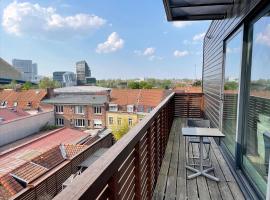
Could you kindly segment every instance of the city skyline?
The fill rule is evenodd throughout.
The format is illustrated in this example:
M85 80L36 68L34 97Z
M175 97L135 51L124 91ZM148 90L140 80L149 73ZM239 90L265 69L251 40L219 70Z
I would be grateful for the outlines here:
M0 57L11 63L12 58L28 59L35 60L39 65L39 75L52 76L52 71L70 71L75 72L75 63L80 60L86 60L96 79L119 78L123 79L149 77L158 78L201 78L202 54L202 40L210 22L181 22L167 23L162 3L152 1L144 2L138 8L139 2L121 2L121 6L116 6L120 3L112 0L105 5L97 1L91 2L82 2L75 4L70 1L12 1L3 0L1 4L2 21L0 30L1 38ZM148 11L150 7L152 11L149 17Z

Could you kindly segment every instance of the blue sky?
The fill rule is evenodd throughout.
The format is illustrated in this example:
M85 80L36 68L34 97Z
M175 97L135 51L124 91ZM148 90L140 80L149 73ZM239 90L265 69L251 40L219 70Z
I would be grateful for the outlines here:
M100 1L68 0L18 1L1 0L0 56L10 63L13 58L30 59L38 63L39 74L51 76L53 71L60 70L75 71L75 61L86 60L91 68L93 76L99 79L108 78L140 78L144 77L167 78L195 78L195 64L197 78L201 78L202 54L202 39L210 23L209 21L201 22L182 22L174 24L166 21L162 0L140 0L134 1L120 0Z

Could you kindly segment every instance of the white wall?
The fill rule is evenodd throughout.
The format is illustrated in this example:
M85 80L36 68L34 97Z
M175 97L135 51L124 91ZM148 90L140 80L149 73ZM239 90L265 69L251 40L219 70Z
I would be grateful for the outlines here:
M33 134L39 132L40 128L47 124L48 123L49 125L53 125L55 120L54 117L54 112L52 111L46 111L48 112L44 112L34 115L32 115L17 119L0 124L0 146L10 143L23 138L25 137Z

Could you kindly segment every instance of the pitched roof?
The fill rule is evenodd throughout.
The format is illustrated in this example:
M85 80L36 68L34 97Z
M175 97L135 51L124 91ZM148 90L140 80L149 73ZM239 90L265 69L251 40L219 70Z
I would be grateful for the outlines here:
M68 144L64 144L64 147L67 158L70 159L72 158L87 148L87 145L78 145Z
M31 182L42 175L43 174L48 171L48 169L40 165L36 164L32 162L28 162L23 165L19 167L11 172L10 173L10 174L13 178L18 179L21 181L24 181L25 183L29 183Z
M99 139L100 138L97 134L97 136L91 137L84 142L83 144L86 145L90 145Z
M59 147L59 145L58 145L54 147L42 154L33 159L32 162L33 162L44 167L48 169L50 169L54 167L64 161L65 159L62 155L61 151Z
M16 108L16 110L14 110L6 108L0 108L0 119L1 117L4 121L16 119L21 117L30 115L30 114L26 112L19 108Z
M111 93L111 102L122 106L134 104L135 105L149 106L154 107L158 105L162 100L164 98L165 90L161 89L113 89Z
M104 95L82 95L78 94L80 95L59 95L55 97L42 101L43 103L54 104L81 104L85 105L94 104L103 104L107 102L108 100L106 96Z
M9 174L7 174L1 177L0 178L0 189L2 184L2 189L0 191L0 198L1 196L5 196L12 197L10 196L14 195L24 189L23 188L23 187Z
M35 109L39 107L40 105L41 100L45 98L47 94L47 90L43 89L29 89L31 90L20 91L8 90L4 90L0 92L0 102L6 101L8 102L8 106L13 106L14 102L17 102L17 107L24 109L28 109L28 103L31 102L31 107Z

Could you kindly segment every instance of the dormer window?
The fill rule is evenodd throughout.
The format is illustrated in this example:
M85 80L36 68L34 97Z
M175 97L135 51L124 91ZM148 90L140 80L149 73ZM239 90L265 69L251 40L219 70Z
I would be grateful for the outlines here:
M118 105L116 104L109 104L109 111L112 112L117 112L118 110Z
M134 105L127 105L127 112L134 112Z

